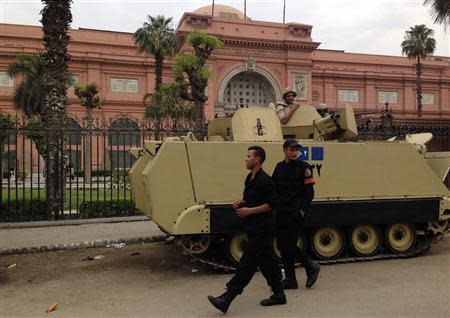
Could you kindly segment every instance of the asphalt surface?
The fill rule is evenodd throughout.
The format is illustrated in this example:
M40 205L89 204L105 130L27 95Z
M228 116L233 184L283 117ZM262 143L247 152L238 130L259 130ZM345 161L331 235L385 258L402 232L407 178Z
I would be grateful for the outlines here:
M220 295L232 274L215 271L204 265L192 262L174 245L161 242L130 245L124 248L94 248L78 250L0 256L0 317L9 317L131 317L222 317L220 313L207 302L207 295ZM435 317L450 317L450 238L448 235L424 254L415 258L323 266L317 283L311 290L304 287L305 275L302 268L296 269L301 286L299 290L287 291L288 304L269 308L259 306L259 301L269 295L269 290L262 275L258 272L250 284L231 306L227 316L232 317ZM51 314L44 313L46 309L56 302L59 307ZM97 260L85 260L100 255Z

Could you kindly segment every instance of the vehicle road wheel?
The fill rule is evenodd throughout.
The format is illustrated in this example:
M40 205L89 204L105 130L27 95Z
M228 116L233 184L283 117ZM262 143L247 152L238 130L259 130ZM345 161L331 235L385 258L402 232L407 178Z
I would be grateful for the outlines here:
M428 224L428 230L432 231L435 234L433 235L443 234L446 230L449 225L449 220L444 220L446 221L435 221Z
M345 245L345 241L344 236L342 230L335 227L320 227L313 231L312 235L312 239L310 240L311 248L314 254L320 259L326 260L336 258L343 252Z
M352 230L350 234L349 241L352 250L356 255L361 256L368 256L375 255L379 250L381 246L381 236L380 231L378 227L373 225L356 225Z
M196 255L201 254L207 251L211 243L211 236L209 235L183 235L180 241L181 246L183 247L185 251L191 254L195 254Z
M397 254L405 253L409 252L414 246L416 241L416 235L415 226L411 224L392 224L387 226L386 231L386 242L389 249L394 253L399 253Z
M236 265L238 264L242 256L246 246L246 244L248 240L247 235L244 233L235 233L228 241L228 243L226 247L227 249L227 253L231 261Z

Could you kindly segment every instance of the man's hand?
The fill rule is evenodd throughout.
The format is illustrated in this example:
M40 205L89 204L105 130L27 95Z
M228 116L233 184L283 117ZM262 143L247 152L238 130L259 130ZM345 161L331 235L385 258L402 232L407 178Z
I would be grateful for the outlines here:
M295 110L299 108L300 106L300 104L294 103L293 102L293 107L291 107Z
M302 218L304 218L305 214L304 210L300 209L299 211Z
M234 201L232 206L233 206L234 209L238 209L240 206L241 205L243 204L243 200L238 200Z
M244 218L249 216L250 214L251 216L251 208L245 207L241 208L240 208L236 210L237 215L241 218L243 219Z

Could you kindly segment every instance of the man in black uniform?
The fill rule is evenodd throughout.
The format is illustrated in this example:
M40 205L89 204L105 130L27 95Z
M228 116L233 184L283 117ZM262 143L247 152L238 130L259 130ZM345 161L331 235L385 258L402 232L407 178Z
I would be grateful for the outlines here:
M283 289L297 289L298 287L295 272L295 263L297 256L305 268L307 275L306 287L310 289L316 281L320 270L319 264L311 260L306 254L304 250L298 249L297 244L305 213L309 210L314 194L313 186L314 182L311 169L308 164L298 159L299 151L300 146L295 139L286 139L283 145L283 151L285 156L284 160L278 163L274 171L272 178L277 190L278 199L277 212L277 244L281 254L286 276L282 283Z
M265 159L265 153L264 149L258 146L253 146L248 149L247 157L245 161L247 169L251 170L245 181L245 187L242 200L234 201L233 206L236 210L237 215L244 220L244 229L247 235L248 239L244 252L237 267L236 273L227 284L227 291L219 297L208 296L208 300L218 309L224 313L227 312L229 306L235 297L240 294L250 281L259 267L273 293L268 299L264 299L259 303L263 306L286 304L286 298L281 283L281 271L273 254L272 244L274 236L275 227L274 216L272 210L276 200L276 194L274 185L271 179L262 168L262 164Z

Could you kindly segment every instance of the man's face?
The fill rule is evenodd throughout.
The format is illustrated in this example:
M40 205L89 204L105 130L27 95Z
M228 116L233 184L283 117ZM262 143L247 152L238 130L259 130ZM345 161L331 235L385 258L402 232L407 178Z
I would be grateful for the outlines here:
M296 94L291 93L287 93L285 96L285 100L287 104L292 104L294 103L295 95Z
M249 150L246 157L245 161L246 167L248 170L252 170L259 162L259 157L255 156L255 154L254 150Z
M286 159L291 160L296 160L299 154L299 151L298 147L285 147L287 148L283 148L283 151Z

